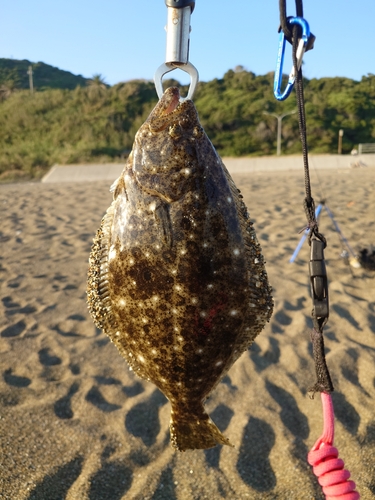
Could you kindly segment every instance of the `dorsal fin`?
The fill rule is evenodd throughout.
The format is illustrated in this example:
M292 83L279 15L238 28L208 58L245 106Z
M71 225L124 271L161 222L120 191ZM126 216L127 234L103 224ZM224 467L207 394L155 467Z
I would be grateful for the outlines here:
M102 220L99 228L94 238L89 259L87 295L87 300L90 313L97 327L106 331L116 328L116 322L111 309L111 303L108 284L108 255L110 243L110 232L112 224L114 210L111 204Z

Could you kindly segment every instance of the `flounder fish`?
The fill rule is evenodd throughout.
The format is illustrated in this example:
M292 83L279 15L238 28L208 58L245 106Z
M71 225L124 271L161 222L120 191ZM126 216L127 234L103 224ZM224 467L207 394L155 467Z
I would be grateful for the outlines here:
M200 124L196 109L191 99L180 103L179 89L172 87L166 91L136 135L132 151L121 175L112 187L114 200L103 218L93 244L89 260L88 285L88 305L95 324L107 334L136 374L156 385L171 402L170 432L172 445L178 450L211 448L217 444L231 445L204 410L204 402L233 364L252 343L272 314L273 303L261 249L242 198L231 177Z

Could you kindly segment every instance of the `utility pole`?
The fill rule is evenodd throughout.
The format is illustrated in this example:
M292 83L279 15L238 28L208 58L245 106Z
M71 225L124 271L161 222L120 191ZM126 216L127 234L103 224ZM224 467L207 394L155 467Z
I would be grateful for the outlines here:
M33 72L31 64L28 68L27 74L29 75L29 80L30 92L32 95L34 90L33 83Z
M344 130L342 129L340 129L338 135L338 154L342 154L342 138L344 134Z
M263 111L263 114L269 115L274 117L276 118L278 122L277 129L277 155L279 156L281 153L281 138L282 120L284 117L289 115L294 114L298 111L296 110L292 110L294 111L289 112L279 115L265 111Z

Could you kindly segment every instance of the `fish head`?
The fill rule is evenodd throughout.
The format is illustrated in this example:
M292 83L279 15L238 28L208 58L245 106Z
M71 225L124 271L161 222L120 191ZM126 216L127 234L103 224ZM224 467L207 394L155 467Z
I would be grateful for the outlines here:
M151 194L159 195L166 201L173 201L177 199L191 187L193 179L199 169L198 152L200 145L199 141L206 136L199 122L198 114L194 104L191 100L180 101L179 88L171 87L166 90L162 97L136 135L131 158L132 170L141 189Z
M181 134L185 133L189 135L195 126L200 126L196 109L193 103L190 99L180 102L180 93L178 87L169 87L164 93L162 97L149 116L146 124L152 133L157 134L167 129L168 133L172 138L176 137L175 129L181 127Z

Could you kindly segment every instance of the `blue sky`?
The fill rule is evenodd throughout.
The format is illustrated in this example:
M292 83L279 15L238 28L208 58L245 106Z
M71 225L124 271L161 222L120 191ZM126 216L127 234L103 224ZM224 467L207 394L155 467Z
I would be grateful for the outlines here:
M168 16L164 0L12 0L3 3L0 13L0 57L41 61L86 77L99 73L111 84L138 78L152 79L156 68L164 62L166 38L164 28ZM278 39L277 29L279 23L278 0L249 1L197 0L191 20L190 60L197 68L203 81L222 77L227 70L240 65L257 74L264 74L275 69ZM304 15L317 39L313 50L306 54L304 60L304 75L308 78L343 76L358 80L364 75L375 72L375 0L304 0ZM180 70L169 74L185 84L189 79ZM294 1L288 0L288 15L295 15ZM289 73L291 65L291 57L288 53L284 72Z

